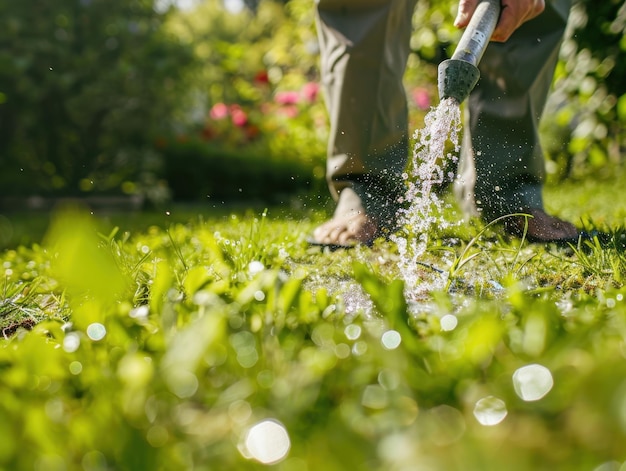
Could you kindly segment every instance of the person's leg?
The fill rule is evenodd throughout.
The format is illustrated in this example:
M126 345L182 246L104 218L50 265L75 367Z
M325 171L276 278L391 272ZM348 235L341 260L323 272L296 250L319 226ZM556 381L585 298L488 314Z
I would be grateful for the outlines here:
M333 218L315 230L314 237L317 242L334 244L367 243L394 226L399 197L403 194L402 174L408 157L408 115L405 92L402 81L409 53L412 13L417 0L319 0L317 4L317 23L321 57L321 74L330 121L330 137L328 145L327 178L331 194L338 203Z
M479 215L488 221L512 213L531 213L535 217L529 221L529 233L533 239L555 239L576 237L577 231L574 226L545 214L543 209L542 188L544 177L544 161L538 133L539 122L551 84L570 7L569 0L547 1L545 13L521 26L506 43L490 43L479 66L481 78L468 100L468 118L464 131L462 157L455 189L466 213ZM523 220L518 218L509 220L510 232L519 232L523 226Z

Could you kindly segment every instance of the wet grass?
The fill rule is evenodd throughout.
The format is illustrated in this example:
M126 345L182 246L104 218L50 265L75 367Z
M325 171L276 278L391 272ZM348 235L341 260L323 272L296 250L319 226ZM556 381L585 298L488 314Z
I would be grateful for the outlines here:
M433 229L423 258L414 265L420 283L408 290L398 270L398 253L392 242L378 241L374 247L332 252L307 247L305 237L325 215L321 210L174 207L142 214L94 214L76 209L31 217L6 214L14 235L0 256L3 270L0 328L5 338L0 346L0 434L0 469L258 469L274 461L281 470L404 470L408 469L465 470L620 469L626 458L626 343L626 258L621 247L591 243L565 248L537 246L502 237L497 228L474 221ZM550 211L585 225L620 232L626 211L617 197L624 179L620 176L600 182L570 183L546 189ZM445 217L451 221L460 219L452 203Z

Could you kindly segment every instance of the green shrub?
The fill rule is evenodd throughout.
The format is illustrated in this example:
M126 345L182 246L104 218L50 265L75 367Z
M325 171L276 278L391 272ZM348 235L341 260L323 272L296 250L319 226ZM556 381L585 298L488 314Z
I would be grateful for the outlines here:
M623 129L626 122L626 87L624 83L626 44L624 40L624 28L626 24L626 12L622 1L612 0L604 2L583 1L576 4L572 11L568 34L561 51L561 58L555 74L555 92L548 104L542 130L547 153L552 161L548 167L549 172L558 179L565 177L582 177L591 173L612 174L616 166L623 164L622 150L626 144L626 134Z
M174 199L216 202L241 199L245 200L256 199L271 202L279 202L281 197L318 190L323 183L319 167L317 176L312 162L274 158L267 149L244 148L240 149L231 149L195 138L177 139L163 143L161 150L165 163L162 178L166 180Z
M152 137L158 129L168 128L173 111L179 104L187 70L193 61L190 48L166 33L162 26L166 15L155 12L152 0L61 0L55 1L35 0L28 2L3 2L0 9L4 22L0 32L0 156L3 164L0 186L2 194L74 194L85 191L118 191L126 179L135 179L151 165L149 147Z

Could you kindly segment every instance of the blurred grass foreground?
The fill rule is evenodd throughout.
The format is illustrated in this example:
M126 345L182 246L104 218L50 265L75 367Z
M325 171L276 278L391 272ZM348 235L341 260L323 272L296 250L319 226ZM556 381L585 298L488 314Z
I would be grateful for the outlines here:
M130 233L102 232L102 225L87 212L75 209L57 214L42 244L3 252L4 285L0 311L4 339L0 343L0 470L220 470L224 469L337 470L624 470L626 429L626 295L624 256L611 249L591 249L592 259L575 252L551 252L534 246L523 250L487 240L479 243L450 290L442 288L441 272L424 267L420 275L425 291L407 296L390 244L344 253L309 251L301 239L311 222L268 218L266 214L219 218ZM428 262L443 264L436 247Z

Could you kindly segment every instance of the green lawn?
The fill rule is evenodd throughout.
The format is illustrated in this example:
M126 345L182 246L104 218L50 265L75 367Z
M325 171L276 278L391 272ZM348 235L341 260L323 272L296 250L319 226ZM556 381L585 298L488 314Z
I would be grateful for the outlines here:
M0 218L11 231L0 254L4 276L0 320L4 337L0 346L0 470L228 470L273 468L283 470L626 470L626 287L626 259L621 248L587 245L562 249L532 245L504 237L474 221L431 231L428 251L414 265L415 284L406 286L394 244L380 240L374 247L328 253L307 247L304 236L325 216L321 211L287 208L173 208L127 215L68 211L51 214L6 214ZM606 181L572 182L546 189L548 209L571 220L617 231L624 223L626 204L620 197L624 175ZM460 219L451 203L446 219Z

